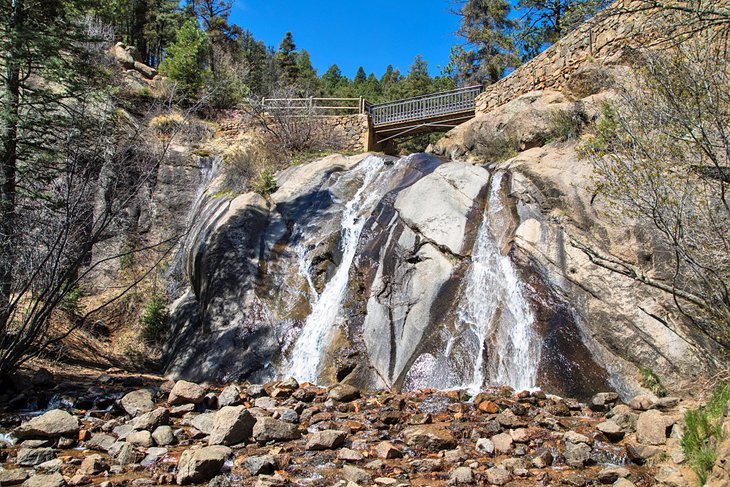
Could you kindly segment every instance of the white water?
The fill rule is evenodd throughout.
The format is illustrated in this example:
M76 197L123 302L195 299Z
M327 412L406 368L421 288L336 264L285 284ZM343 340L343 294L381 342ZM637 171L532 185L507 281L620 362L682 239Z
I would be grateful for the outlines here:
M320 362L323 350L330 341L330 334L336 326L342 303L346 293L350 269L355 256L359 239L367 219L381 196L378 183L384 166L384 161L377 157L371 156L362 161L354 171L355 177L361 177L363 181L359 189L343 210L340 247L343 252L341 262L334 275L326 285L321 295L317 296L309 272L310 263L306 262L304 252L299 251L300 270L305 276L315 299L310 313L294 346L288 368L288 374L298 380L316 383L319 377Z
M520 391L535 387L537 367L540 356L540 348L533 331L534 316L524 295L523 287L509 257L501 255L490 229L490 218L502 209L499 193L503 173L498 173L493 178L489 200L472 254L472 262L466 278L466 288L458 310L458 325L467 327L476 336L479 346L470 383L465 386L471 393L476 393L483 387L486 378L491 385L508 385Z

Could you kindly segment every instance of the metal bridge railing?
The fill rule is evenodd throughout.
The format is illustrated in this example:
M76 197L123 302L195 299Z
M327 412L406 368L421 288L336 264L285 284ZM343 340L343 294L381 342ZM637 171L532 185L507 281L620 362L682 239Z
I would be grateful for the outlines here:
M372 122L375 127L388 124L413 121L472 110L476 108L476 98L484 90L481 85L457 89L450 91L416 97L367 107L370 114Z
M290 112L295 115L298 113L302 114L335 115L360 114L365 113L369 105L362 97L358 98L318 98L310 97L308 98L263 98L261 104L264 111L269 112L281 111Z

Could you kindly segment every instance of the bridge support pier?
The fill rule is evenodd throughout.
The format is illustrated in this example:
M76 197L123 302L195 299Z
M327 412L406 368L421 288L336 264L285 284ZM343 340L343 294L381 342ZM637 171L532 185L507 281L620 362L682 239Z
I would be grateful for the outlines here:
M375 130L375 128L370 121L368 124L368 132L366 136L366 144L365 142L366 151L371 152L381 152L387 155L397 155L397 146L394 139L383 142L379 139L383 137L379 137Z

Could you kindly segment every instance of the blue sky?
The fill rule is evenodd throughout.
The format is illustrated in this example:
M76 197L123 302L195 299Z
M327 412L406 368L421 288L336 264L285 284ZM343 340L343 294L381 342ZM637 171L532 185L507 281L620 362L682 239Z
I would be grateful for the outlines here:
M313 0L234 0L231 20L252 32L257 39L277 48L285 33L291 31L298 49L307 49L320 75L331 65L336 63L345 75L352 78L361 64L368 74L373 71L379 78L389 63L406 73L417 53L429 62L430 71L434 75L440 74L438 67L447 64L451 47L459 41L453 35L460 19L449 11L454 5L453 0L343 0L335 1Z

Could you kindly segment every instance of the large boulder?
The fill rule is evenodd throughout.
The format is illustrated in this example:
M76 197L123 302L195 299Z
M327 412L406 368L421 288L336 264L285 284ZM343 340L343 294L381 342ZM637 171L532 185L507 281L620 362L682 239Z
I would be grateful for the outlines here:
M139 61L135 59L134 51L130 50L125 44L119 42L111 48L109 52L120 64L120 65L126 69L134 69L135 63Z
M61 473L53 473L51 474L37 474L29 478L22 483L20 487L64 487L68 484Z
M324 430L312 434L309 438L306 446L307 450L324 450L336 448L343 445L346 437L346 433L336 430Z
M169 411L165 408L158 408L134 419L133 425L136 430L147 430L152 431L160 426L169 424Z
M14 469L0 469L0 485L7 486L18 485L23 483L28 478L30 474L30 470L18 468Z
M17 452L16 464L23 466L36 466L48 461L56 458L56 451L52 448L22 448Z
M452 434L444 425L424 425L412 426L404 429L402 434L405 442L409 447L430 451L437 451L449 449L456 447L456 440Z
M297 439L301 436L299 431L296 425L269 417L259 417L254 425L252 433L255 440L261 443L265 443L271 441L285 441Z
M487 114L479 114L471 121L458 127L451 131L437 143L433 149L434 153L457 159L469 154L485 159L489 162L497 162L501 159L508 158L518 151L543 146L555 135L555 117L565 113L581 118L581 106L569 101L561 92L546 90L527 93Z
M122 397L120 401L122 407L130 416L134 417L152 411L155 405L154 404L153 395L151 391L147 389L140 389L129 393Z
M650 410L641 413L638 418L636 425L637 440L642 444L649 445L662 445L666 443L667 437L667 427L668 429L667 419L660 411L654 410Z
M60 436L73 437L77 435L80 429L80 425L78 419L67 412L59 409L55 409L47 412L42 415L23 423L15 430L15 434L21 439L32 438L55 438Z
M252 436L253 430L256 420L244 406L226 406L221 409L215 414L213 427L208 440L209 445L232 445L244 442Z
M231 450L224 446L209 446L198 449L188 449L183 452L178 462L176 480L178 485L183 485L206 482L210 480L220 472L224 464L227 457L231 454Z
M203 402L206 394L205 390L199 385L195 383L183 380L179 380L175 384L173 388L169 393L168 402L171 406L179 405L188 403L199 404Z

